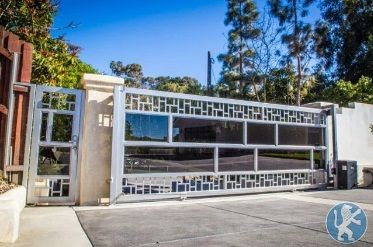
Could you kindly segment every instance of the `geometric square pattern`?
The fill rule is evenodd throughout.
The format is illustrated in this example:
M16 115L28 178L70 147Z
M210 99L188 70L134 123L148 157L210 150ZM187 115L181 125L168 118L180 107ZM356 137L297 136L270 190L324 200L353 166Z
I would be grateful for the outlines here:
M124 177L122 181L122 193L129 195L160 194L168 194L184 192L213 191L249 189L278 187L289 186L300 186L306 185L321 184L325 183L325 172L320 170L313 170L315 171L295 172L282 172L262 173L227 175L220 175L214 176L210 175L192 176L178 176L174 177L166 176L161 176L147 177L139 175L135 177Z
M273 105L268 106L268 105L259 106L256 104L250 104L250 102L237 101L237 103L226 103L219 101L196 99L187 99L180 96L177 98L169 96L165 97L159 96L138 94L126 92L125 101L125 109L128 111L155 112L160 113L169 113L199 116L204 116L225 118L251 120L272 121L288 123L294 123L313 124L317 125L321 124L325 124L325 118L323 114L310 111L307 111L307 108L301 109L291 109L277 108Z
M155 95L146 91L136 90L124 90L124 112L141 114L154 113L158 115L191 117L195 118L216 119L239 120L243 122L272 122L294 125L311 125L315 126L326 125L325 115L322 111L303 107L290 107L272 104L262 104L254 102L239 100L227 100L219 98L194 96L179 94L165 93ZM244 171L236 171L227 173L219 172L206 174L205 172L193 173L193 175L173 173L126 174L121 175L121 190L126 195L169 195L181 193L211 192L237 190L251 190L263 188L278 188L289 186L294 188L326 183L326 178L324 170L301 170L289 169L287 170L275 170L248 172ZM179 143L172 141L168 143L173 147L179 147ZM215 148L219 154L219 148L224 148L225 144L221 144ZM219 168L219 158L215 157L217 164ZM122 129L125 123L120 123ZM136 143L134 146L143 146ZM275 135L278 136L278 130Z
M38 178L35 180L34 195L34 196L45 197L65 197L69 196L69 193L70 179L60 178Z
M53 109L60 110L75 111L75 105L76 97L74 94L70 94L53 92L43 92L43 95L41 104L41 108Z

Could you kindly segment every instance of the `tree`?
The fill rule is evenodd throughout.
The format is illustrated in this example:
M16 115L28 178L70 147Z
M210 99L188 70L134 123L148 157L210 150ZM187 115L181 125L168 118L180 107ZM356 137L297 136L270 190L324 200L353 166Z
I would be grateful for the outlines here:
M325 90L324 97L327 99L344 106L348 105L348 103L353 102L357 102L373 104L373 86L372 79L367 77L362 76L358 81L358 82L354 84L349 81L340 80L334 85Z
M34 45L32 71L32 83L75 88L80 88L80 78L84 72L92 73L97 72L93 67L79 59L78 54L82 48L72 45L65 41L63 37L53 38L50 32L52 28L53 21L58 9L58 3L52 0L6 0L0 2L0 24L10 31L16 34L22 39ZM66 27L73 27L72 22Z
M255 5L252 0L228 0L228 10L226 14L225 25L232 27L228 34L228 50L226 54L219 55L218 59L223 62L222 78L220 87L228 89L227 93L231 96L244 96L247 90L247 76L252 68L251 57L255 54L251 46L250 48L248 41L252 39L256 39L261 31L254 25L258 18L258 13ZM257 92L254 84L254 91Z
M302 102L305 103L309 103L318 101L322 100L324 101L328 101L330 100L324 97L326 89L331 85L329 81L326 77L325 74L318 70L318 68L317 67L317 71L310 76L308 76L308 80L304 83L303 88L303 93Z
M274 18L270 15L267 4L263 9L261 16L255 24L256 28L260 30L260 32L257 39L252 39L249 41L254 53L251 59L253 68L253 71L249 77L254 85L254 83L259 85L257 97L257 101L261 101L267 102L267 83L269 79L269 72L277 68L279 64L280 48L279 32L275 26Z
M282 68L276 68L269 70L268 81L266 85L267 101L272 103L289 104L294 104L296 100L296 95L294 89L296 85L296 75L294 72L293 67L290 63Z
M144 87L143 82L143 77L142 66L139 64L134 63L132 64L125 65L120 61L113 61L110 63L110 67L114 75L115 75L119 77L123 77L125 86L132 87Z
M187 76L181 77L160 76L158 77L146 77L143 75L142 66L139 64L134 63L125 65L120 61L113 61L110 63L110 67L114 75L124 78L124 85L128 87L132 87L149 89L153 89L163 91L182 93L194 94L198 95L202 94L206 94L206 89L202 88L201 84L196 79Z
M373 78L373 4L372 0L347 1L343 0L323 0L321 7L323 20L317 23L317 29L320 33L317 45L317 49L319 57L323 58L325 64L327 68L332 73L332 77L349 81L356 83L361 76L367 76Z
M184 76L186 77L159 77L155 78L155 84L154 82L155 88L156 90L182 93L199 95L206 94L206 89L202 87L198 80L194 79L195 78Z
M299 106L301 102L301 93L303 74L306 67L305 65L309 60L309 54L311 50L312 32L312 28L310 24L304 22L302 18L306 17L308 13L308 7L316 0L269 0L271 8L271 13L278 18L282 34L282 42L287 45L288 51L287 59L295 59L296 63L297 76L296 95L296 104Z

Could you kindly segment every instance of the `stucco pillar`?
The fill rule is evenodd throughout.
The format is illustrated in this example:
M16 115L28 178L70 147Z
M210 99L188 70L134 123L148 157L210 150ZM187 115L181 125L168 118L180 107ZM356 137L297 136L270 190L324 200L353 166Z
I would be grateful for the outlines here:
M97 205L99 200L105 198L109 198L110 192L111 162L112 132L113 98L114 86L119 85L123 85L124 80L121 78L103 75L89 74L84 74L81 82L83 87L86 91L85 96L83 114L81 149L80 163L78 179L80 189L79 194L79 201L80 205Z

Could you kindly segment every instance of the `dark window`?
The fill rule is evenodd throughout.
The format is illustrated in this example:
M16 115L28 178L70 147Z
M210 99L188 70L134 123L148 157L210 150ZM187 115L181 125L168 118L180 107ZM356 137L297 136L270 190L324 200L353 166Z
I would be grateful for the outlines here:
M325 151L321 150L314 150L314 169L325 169Z
M271 124L251 123L247 123L247 143L250 144L262 144L275 145L275 125Z
M212 120L198 119L180 118L174 118L173 125L173 142L188 142L211 143L219 143L242 144L243 142L243 123L239 122L226 121Z
M310 151L286 150L258 150L258 170L277 170L300 169L310 169L311 165L310 160Z
M292 145L313 146L324 146L324 141L323 128L314 127L296 126L278 125L279 132L278 136L279 140L279 145Z
M160 141L162 142L167 141L168 135L168 117L166 116L145 115L139 114L132 114L126 113L125 134L125 139L132 141Z
M148 147L125 147L125 173L154 173L177 172L214 172L214 160L213 162L214 152L212 148L170 148Z
M218 169L220 172L229 171L253 171L254 169L254 151L249 149L235 149L223 148L219 148L219 164Z

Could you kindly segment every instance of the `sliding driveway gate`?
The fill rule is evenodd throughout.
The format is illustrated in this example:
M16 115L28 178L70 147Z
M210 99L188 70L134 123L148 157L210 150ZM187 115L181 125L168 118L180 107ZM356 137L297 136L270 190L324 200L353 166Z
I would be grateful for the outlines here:
M121 87L117 85L114 94L113 136L111 201L116 202L130 200L152 199L168 197L195 196L229 193L239 193L312 188L324 186L326 182L326 131L325 114L319 109L306 108L191 95Z

